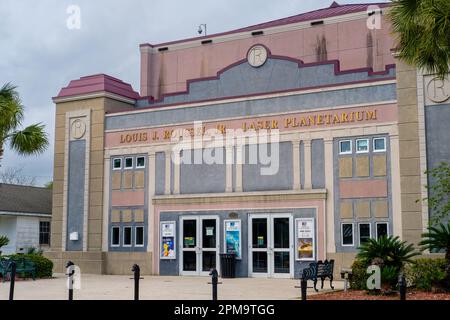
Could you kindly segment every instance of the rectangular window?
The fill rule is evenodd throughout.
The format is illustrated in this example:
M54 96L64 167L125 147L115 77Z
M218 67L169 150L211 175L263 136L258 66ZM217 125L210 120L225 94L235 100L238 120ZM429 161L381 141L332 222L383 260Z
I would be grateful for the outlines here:
M128 157L126 158L125 159L125 169L132 169L133 167L133 159L132 157Z
M114 227L112 227L111 238L111 246L114 247L120 246L120 227L116 226Z
M379 238L385 236L386 238L389 234L388 233L388 223L386 222L379 222L377 223L376 224L376 238L379 239Z
M144 227L142 226L137 226L135 229L135 246L140 247L144 246Z
M351 154L352 152L352 141L350 140L341 140L343 141L339 141L339 153L342 154Z
M368 223L360 223L359 226L359 245L366 243L371 236L371 225Z
M353 229L354 227L352 223L346 223L342 224L342 235L341 233L342 239L342 245L345 246L352 246L354 245L353 238L354 231Z
M145 157L137 157L136 160L136 168L145 168Z
M385 152L386 150L386 138L382 137L380 138L374 138L373 141L373 151L376 152Z
M367 139L357 139L356 142L356 152L359 153L368 153L369 151L369 140Z
M40 221L39 226L39 244L42 245L49 245L50 243L50 222L48 221Z
M123 228L123 246L131 246L132 244L132 227L131 227L128 226Z
M120 170L122 167L122 159L120 158L116 158L114 159L113 160L113 170Z

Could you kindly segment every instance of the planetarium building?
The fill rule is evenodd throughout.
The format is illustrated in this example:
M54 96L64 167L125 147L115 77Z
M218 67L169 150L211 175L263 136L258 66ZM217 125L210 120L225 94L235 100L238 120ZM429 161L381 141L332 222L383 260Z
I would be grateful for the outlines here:
M371 238L394 234L411 243L417 243L428 222L428 207L417 200L426 196L426 169L450 158L448 126L450 119L450 82L420 72L395 58L395 44L386 15L388 3L340 5L334 2L330 7L228 32L159 44L141 44L140 89L138 93L126 82L104 74L85 76L72 81L53 98L56 105L53 212L50 258L55 262L55 271L62 272L68 259L80 266L83 273L129 274L134 263L140 264L143 274L168 275L207 275L212 268L220 269L220 253L235 253L236 271L238 277L299 277L300 271L312 261L335 259L335 271L351 265L359 245Z

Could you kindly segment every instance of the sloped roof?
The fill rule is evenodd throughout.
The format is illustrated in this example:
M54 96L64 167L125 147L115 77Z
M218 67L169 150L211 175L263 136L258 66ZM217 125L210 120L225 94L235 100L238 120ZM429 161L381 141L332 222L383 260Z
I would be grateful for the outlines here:
M74 96L82 94L88 94L102 92L107 92L119 95L127 98L134 99L139 99L139 94L133 90L131 85L111 76L104 74L95 74L97 75L86 76L76 80L72 80L67 87L62 88L56 98L60 98L65 97Z
M145 44L141 44L141 46L150 46L154 47L195 40L202 40L219 36L236 33L254 31L279 26L302 22L319 20L332 17L364 11L367 11L369 6L377 6L380 8L384 8L390 6L389 2L370 3L350 4L340 4L334 1L329 7L299 14L292 16L258 24L233 30L225 32L213 34L206 36L201 36L168 42L151 45L147 43Z
M52 214L52 190L47 188L36 187L6 184L0 183L0 212L47 214Z

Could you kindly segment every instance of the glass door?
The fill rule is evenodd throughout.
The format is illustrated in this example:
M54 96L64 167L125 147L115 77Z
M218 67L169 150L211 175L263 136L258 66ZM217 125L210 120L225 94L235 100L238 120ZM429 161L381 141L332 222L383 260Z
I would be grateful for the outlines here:
M182 275L198 275L198 219L190 217L191 218L183 218L181 222L181 239L180 243L181 247L180 267Z
M210 271L215 268L218 270L218 243L219 245L218 236L218 218L200 217L201 225L201 238L200 255L201 267L200 274L205 275L209 275Z
M256 214L250 215L249 232L249 274L253 277L284 277L288 278L293 277L293 227L292 216L289 214L271 214L267 215Z
M291 216L281 215L272 215L271 218L271 243L270 252L272 257L271 262L271 276L276 277L291 277L291 272L293 276L293 239L292 241L293 229L292 220Z
M209 275L210 270L215 268L219 271L218 257L219 253L219 239L218 228L219 222L217 216L190 216L181 218L181 241L180 274L183 275Z

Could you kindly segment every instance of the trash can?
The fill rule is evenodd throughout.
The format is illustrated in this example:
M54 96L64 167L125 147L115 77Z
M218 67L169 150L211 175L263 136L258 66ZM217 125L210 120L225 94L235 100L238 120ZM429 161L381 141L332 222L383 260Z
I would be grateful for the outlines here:
M236 276L236 271L235 262L236 264L235 254L220 254L220 258L221 276L223 278L235 278Z

